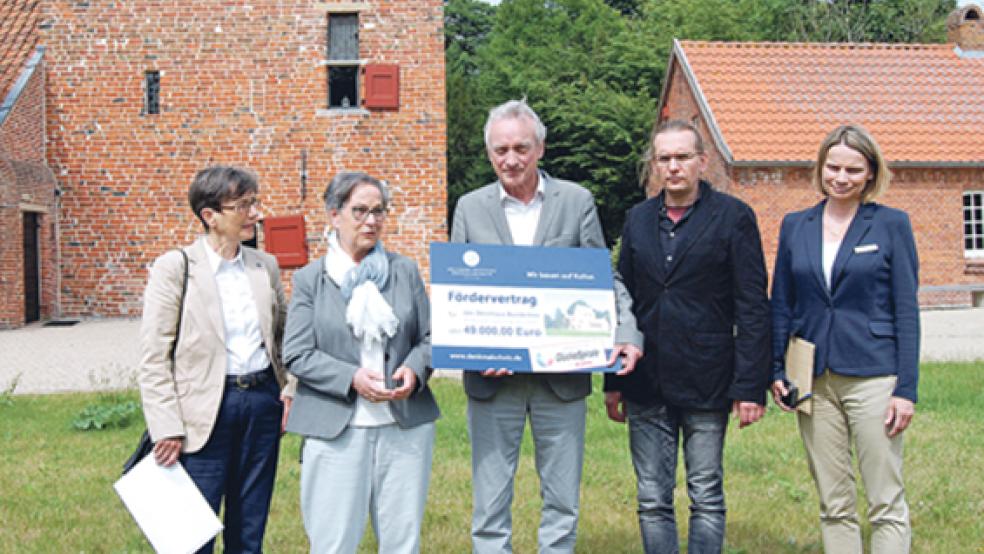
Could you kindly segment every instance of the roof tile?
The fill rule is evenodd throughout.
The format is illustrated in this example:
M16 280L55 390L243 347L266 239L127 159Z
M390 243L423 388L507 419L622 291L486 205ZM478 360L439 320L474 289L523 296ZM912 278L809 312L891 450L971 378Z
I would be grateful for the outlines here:
M890 162L984 162L984 58L960 58L951 45L889 44L752 43L681 41L680 46L715 120L736 161L764 161L797 162L811 161L822 138L838 124L853 123L864 125L876 137Z
M39 41L38 27L41 17L41 0L1 0L0 5L0 103L4 100L10 89L17 80Z

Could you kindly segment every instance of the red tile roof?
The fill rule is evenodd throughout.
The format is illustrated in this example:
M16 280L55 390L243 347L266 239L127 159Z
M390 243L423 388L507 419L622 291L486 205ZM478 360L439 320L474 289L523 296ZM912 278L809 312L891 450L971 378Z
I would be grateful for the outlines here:
M0 0L0 104L4 101L8 93L22 72L27 61L34 52L39 40L38 26L41 19L41 0Z
M812 162L821 139L838 124L857 123L866 127L876 137L890 163L906 162L929 165L984 164L984 57L959 57L951 45L763 43L739 43L680 41L674 45L673 59L679 59L699 101L703 96L705 115L713 132L717 132L734 163L763 161Z

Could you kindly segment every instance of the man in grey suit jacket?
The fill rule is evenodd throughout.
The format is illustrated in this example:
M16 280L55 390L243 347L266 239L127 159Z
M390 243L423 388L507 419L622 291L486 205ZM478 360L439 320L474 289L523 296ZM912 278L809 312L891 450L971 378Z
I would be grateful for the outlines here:
M514 479L522 436L529 415L543 502L538 538L539 552L573 552L576 538L586 410L585 398L591 391L591 378L589 374L514 375L504 370L490 369L481 373L465 373L464 386L468 399L468 423L472 446L473 494L472 546L475 553L511 553L511 509ZM546 130L535 112L523 101L512 100L491 110L485 128L486 151L499 180L460 198L455 209L451 235L451 242L564 247L606 247L592 194L575 183L553 178L538 170L538 161L543 156ZM622 375L631 372L641 355L642 334L636 328L629 295L617 278L615 287L618 318L612 362L621 355L623 363Z

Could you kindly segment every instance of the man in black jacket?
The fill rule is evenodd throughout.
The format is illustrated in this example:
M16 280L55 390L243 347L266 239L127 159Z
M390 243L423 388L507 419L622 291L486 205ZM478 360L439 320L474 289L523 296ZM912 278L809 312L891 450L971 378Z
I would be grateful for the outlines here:
M762 418L770 369L770 326L765 267L755 215L748 205L729 195L717 191L700 178L708 163L699 132L687 122L671 121L655 127L650 145L648 171L643 183L654 178L662 193L630 209L624 229L618 269L633 300L632 310L645 337L644 355L633 374L621 377L608 374L605 380L606 404L610 419L629 422L631 452L638 481L639 521L646 554L679 551L673 504L678 442L681 436L691 505L688 550L691 554L722 551L725 525L722 454L729 410L734 412L742 428Z

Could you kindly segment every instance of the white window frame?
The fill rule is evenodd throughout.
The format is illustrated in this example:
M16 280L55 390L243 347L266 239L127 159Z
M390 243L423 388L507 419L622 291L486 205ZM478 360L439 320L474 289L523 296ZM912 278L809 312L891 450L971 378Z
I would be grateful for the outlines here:
M962 197L962 233L964 252L965 258L984 258L984 190L964 190ZM968 238L975 244L979 243L983 246L979 248L976 247L968 248L967 242ZM967 198L971 199L970 207L965 205ZM967 227L969 224L971 226L969 234ZM982 229L981 233L978 230L978 224Z

